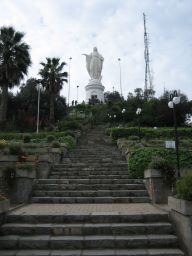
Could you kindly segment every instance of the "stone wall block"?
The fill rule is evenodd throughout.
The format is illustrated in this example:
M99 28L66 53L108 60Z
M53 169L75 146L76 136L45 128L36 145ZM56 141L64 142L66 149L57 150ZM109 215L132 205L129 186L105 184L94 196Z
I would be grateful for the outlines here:
M163 178L161 171L153 169L147 169L149 170L145 170L144 175L146 188L147 188L150 198L151 199L153 203L167 203L168 201L168 196L172 195L171 194L171 189L168 185L164 183Z

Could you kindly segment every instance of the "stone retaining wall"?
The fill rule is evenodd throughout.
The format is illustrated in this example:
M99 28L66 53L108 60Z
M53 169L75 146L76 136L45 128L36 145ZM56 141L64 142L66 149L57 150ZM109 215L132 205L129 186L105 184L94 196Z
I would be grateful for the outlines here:
M174 224L176 230L179 237L180 242L182 245L183 249L186 253L186 255L191 256L192 256L192 202L180 199L173 197L169 197L168 204L168 205L170 209L170 215L171 219Z
M61 144L61 148L51 148L47 146L38 148L29 148L27 157L25 159L24 164L29 164L33 166L33 168L25 169L21 169L17 168L17 163L22 165L22 162L18 162L19 159L18 156L4 155L0 155L0 166L3 168L0 168L0 194L4 195L10 199L12 204L17 204L24 203L28 202L31 195L33 185L36 179L40 179L44 178L44 179L48 177L53 165L58 164L67 153L67 149L65 144ZM15 169L15 176L13 180L12 185L8 185L7 181L5 177L5 166L13 166L13 169ZM31 151L34 155L29 155Z

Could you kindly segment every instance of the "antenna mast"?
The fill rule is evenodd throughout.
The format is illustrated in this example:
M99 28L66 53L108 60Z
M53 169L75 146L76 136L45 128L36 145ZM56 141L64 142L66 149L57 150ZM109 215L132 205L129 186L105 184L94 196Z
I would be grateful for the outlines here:
M144 97L147 99L151 98L153 95L153 78L151 72L149 62L150 64L149 53L149 44L147 31L146 26L146 17L145 13L143 13L144 29L144 44L145 48L144 50L145 68L145 78L144 93Z

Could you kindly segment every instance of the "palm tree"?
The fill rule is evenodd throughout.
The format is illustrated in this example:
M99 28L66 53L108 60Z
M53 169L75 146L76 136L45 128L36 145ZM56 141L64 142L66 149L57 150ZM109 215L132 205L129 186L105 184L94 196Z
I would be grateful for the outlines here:
M7 116L7 108L8 92L8 88L11 88L15 86L18 86L20 82L24 77L27 73L28 67L30 66L31 62L29 51L30 46L22 41L23 37L24 37L24 33L19 32L15 31L13 27L1 27L0 30L0 87L2 91L0 107L0 124L5 123Z
M60 64L60 58L46 58L46 63L42 62L40 63L43 67L40 71L39 73L42 78L41 83L48 93L50 98L50 108L49 119L50 123L54 123L54 102L56 98L63 86L63 83L68 81L67 80L66 77L67 79L68 73L67 72L63 72L63 69L66 64L65 62L61 62Z

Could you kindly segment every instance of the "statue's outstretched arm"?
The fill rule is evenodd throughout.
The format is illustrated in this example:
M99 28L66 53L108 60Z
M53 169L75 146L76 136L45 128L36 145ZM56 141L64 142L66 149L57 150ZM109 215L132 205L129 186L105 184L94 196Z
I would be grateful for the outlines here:
M91 76L90 71L90 58L91 60L90 55L86 54L81 54L85 56L86 56L86 64L87 70L90 76Z

